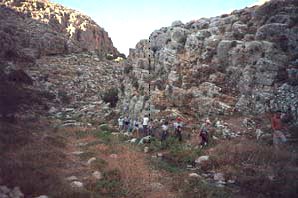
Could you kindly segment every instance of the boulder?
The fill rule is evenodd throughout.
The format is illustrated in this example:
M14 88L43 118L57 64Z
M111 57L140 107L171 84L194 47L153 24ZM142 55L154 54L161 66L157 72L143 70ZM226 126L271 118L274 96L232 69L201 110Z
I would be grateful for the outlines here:
M215 173L213 179L217 181L224 181L225 180L224 175L223 173Z
M103 176L101 172L97 171L96 171L92 173L92 175L94 178L99 180L103 178Z
M77 188L81 188L85 185L81 182L77 181L73 181L72 183L71 181L71 187Z
M195 177L196 178L201 176L196 173L191 173L190 172L189 177Z
M88 166L89 165L93 164L91 163L95 161L96 161L96 157L93 157L91 158L87 161Z
M197 164L200 164L204 162L204 161L208 161L209 160L209 156L201 156L195 160L196 165Z

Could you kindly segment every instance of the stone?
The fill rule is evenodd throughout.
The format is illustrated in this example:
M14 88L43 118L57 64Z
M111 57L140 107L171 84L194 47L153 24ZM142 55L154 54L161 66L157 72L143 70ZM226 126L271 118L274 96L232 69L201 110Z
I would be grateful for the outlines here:
M110 158L114 158L114 159L118 158L118 155L116 154L112 154L111 153Z
M225 180L224 175L223 173L215 173L213 179L217 181L224 181Z
M148 153L149 151L149 147L144 147L144 153Z
M196 173L191 173L190 172L189 177L201 177Z
M235 180L228 180L227 183L232 184L236 183L235 182Z
M171 39L176 42L179 43L184 44L186 40L187 36L187 30L183 28L177 27L175 28L174 29L171 35Z
M177 21L172 22L171 26L176 27L183 27L184 24L180 21L179 20Z
M94 178L99 180L103 178L103 176L101 172L97 171L96 171L92 173L92 175Z
M138 138L133 138L130 140L127 141L130 143L136 143L137 139Z
M260 129L256 129L255 134L256 132L256 139L259 140L260 140L261 136L265 133Z
M24 196L24 195L21 191L19 187L15 187L10 191L9 195L10 197L19 198L23 198Z
M87 161L88 166L89 165L93 164L91 163L95 161L96 161L96 157L93 157L91 158Z
M141 144L148 143L152 137L149 135L150 136L146 136L141 139L138 144Z
M84 186L82 182L77 181L73 181L72 183L71 181L71 187L78 188L82 188Z
M0 193L0 198L10 198L9 195L4 194Z
M0 185L0 192L6 194L10 192L10 189L6 186L2 185L1 187Z
M163 157L163 153L157 153L157 157Z
M154 190L159 190L163 189L164 186L160 183L158 182L154 182L150 183L150 185L153 191Z
M216 183L216 187L222 188L226 186L220 183Z
M70 176L65 179L68 181L75 181L79 179L75 176Z
M195 160L195 163L200 164L204 162L204 161L208 161L209 160L209 156L201 156Z
M70 154L79 155L80 155L84 153L83 151L75 151Z
M193 166L189 164L187 164L187 168L189 169L194 167Z
M55 107L51 107L49 111L47 111L51 114L53 114L56 113L58 111Z

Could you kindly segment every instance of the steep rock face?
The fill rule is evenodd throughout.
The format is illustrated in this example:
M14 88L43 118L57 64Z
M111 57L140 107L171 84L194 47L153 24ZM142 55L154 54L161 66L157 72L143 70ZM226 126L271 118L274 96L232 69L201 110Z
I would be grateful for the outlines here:
M245 114L258 114L276 110L289 111L298 119L298 85L298 51L297 47L298 35L298 6L297 1L292 0L286 1L274 0L262 5L235 11L230 14L211 18L204 18L192 21L185 24L177 21L169 27L164 27L153 32L148 40L142 40L137 44L135 49L130 49L129 63L133 68L129 82L138 82L137 90L140 95L136 101L143 104L143 109L130 109L131 113L139 113L143 114L151 108L151 113L157 112L168 109L177 109L181 112L192 116L205 115L232 114L235 110ZM125 107L132 96L132 91L128 91L123 103ZM149 85L151 100L145 101L141 96L145 95L149 96ZM129 86L125 89L130 90L132 86Z
M13 117L18 118L43 114L60 119L67 119L73 121L67 125L76 124L80 121L89 122L95 119L104 119L110 116L112 109L104 101L105 94L113 87L119 87L118 82L119 76L122 70L117 63L104 59L103 55L111 54L118 55L119 53L106 32L87 16L75 11L47 1L37 0L6 0L0 2L0 44L1 48L0 55L0 119Z
M1 46L5 46L4 50L0 53L1 57L8 57L16 55L19 57L32 59L40 56L41 55L51 55L76 52L85 51L97 51L102 54L110 53L115 55L119 54L117 50L113 45L112 42L107 33L92 20L88 17L78 12L50 2L49 1L33 0L6 0L0 2L0 22Z

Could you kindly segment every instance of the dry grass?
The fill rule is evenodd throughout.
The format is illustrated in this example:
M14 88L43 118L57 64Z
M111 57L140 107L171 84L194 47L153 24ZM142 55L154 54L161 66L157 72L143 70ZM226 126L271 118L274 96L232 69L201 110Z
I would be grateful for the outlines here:
M161 191L152 188L151 183L160 183L160 175L153 171L148 164L145 159L144 154L134 150L127 145L115 144L111 144L109 150L114 150L114 153L118 153L116 158L111 158L110 155L112 152L107 152L108 147L101 145L95 146L92 150L96 149L99 157L108 163L105 170L105 174L106 173L117 170L119 174L117 179L121 181L121 183L118 183L118 192L122 192L122 196L127 197L151 197L155 198L160 197L171 197L171 193L166 187ZM109 178L109 174L107 174L107 180L112 180ZM114 181L110 181L111 184Z
M298 192L297 193L298 182L297 155L291 153L284 149L276 150L272 146L260 145L253 141L245 139L246 140L236 140L228 142L223 142L207 152L210 156L210 160L203 164L201 168L206 171L214 170L217 172L225 173L227 179L235 179L240 186L242 191L251 195L258 194L262 194L263 196L278 197L288 197L297 196Z
M42 192L46 191L53 186L52 183L60 183L57 170L63 165L62 160L65 156L61 149L64 145L63 141L55 141L49 136L47 137L39 133L38 136L33 134L38 132L30 130L31 127L39 130L43 128L38 125L32 126L28 129L28 124L24 125L19 124L13 125L7 123L1 122L1 128L0 132L1 136L1 147L6 148L3 149L1 154L0 175L4 184L15 186L20 186L22 191L29 195L33 195L38 192Z

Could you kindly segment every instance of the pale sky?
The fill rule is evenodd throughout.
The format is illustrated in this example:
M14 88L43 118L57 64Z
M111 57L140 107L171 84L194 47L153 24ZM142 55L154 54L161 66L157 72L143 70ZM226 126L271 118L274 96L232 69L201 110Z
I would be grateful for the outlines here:
M236 9L240 9L257 4L267 0L52 0L53 2L58 3L69 8L77 10L91 17L96 23L107 31L112 40L115 47L122 53L128 55L129 48L134 48L139 40L148 38L153 31L162 28L160 27L170 26L173 21L179 20L184 23L204 17L212 17L231 12Z

